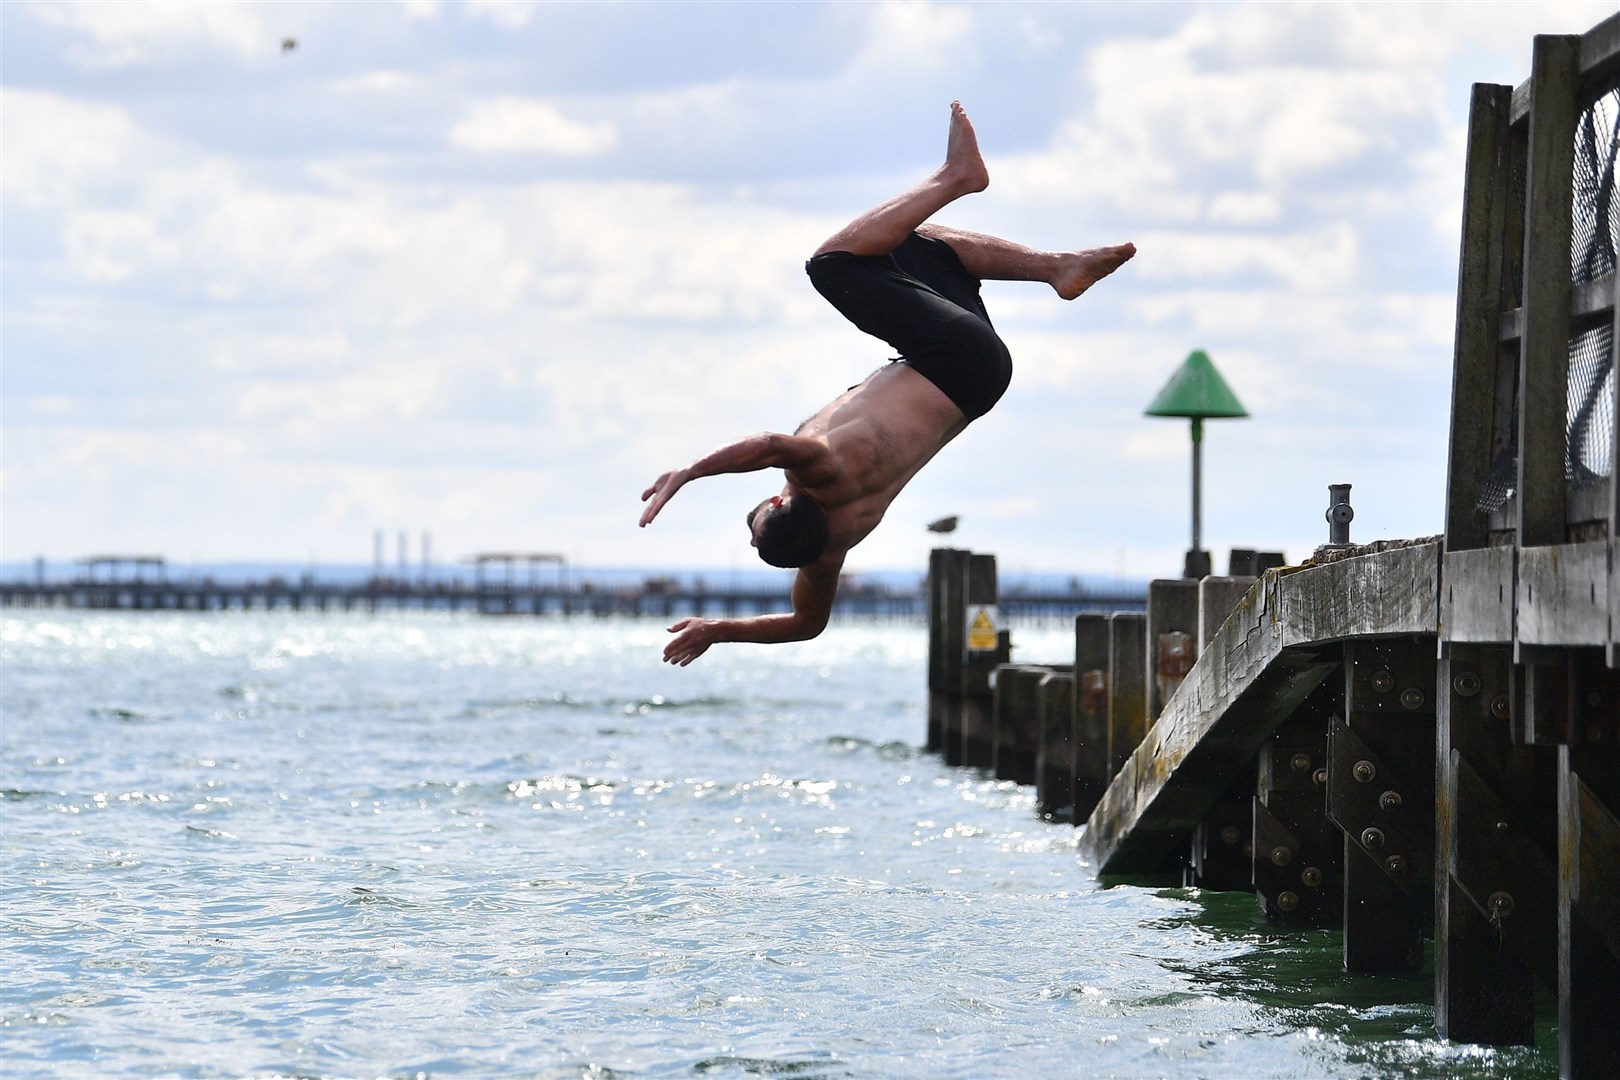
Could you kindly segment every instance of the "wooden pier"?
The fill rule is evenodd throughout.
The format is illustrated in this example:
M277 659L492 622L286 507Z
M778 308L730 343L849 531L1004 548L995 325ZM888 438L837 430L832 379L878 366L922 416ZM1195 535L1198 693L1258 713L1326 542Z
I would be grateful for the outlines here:
M1106 880L1176 880L1200 888L1252 890L1261 913L1280 924L1339 928L1349 972L1416 973L1432 938L1436 1030L1456 1042L1533 1043L1538 993L1555 1002L1560 1075L1579 1079L1620 1076L1620 693L1620 453L1617 447L1616 159L1620 138L1620 15L1582 35L1536 37L1529 80L1517 88L1478 84L1472 95L1458 294L1450 452L1443 536L1354 547L1326 545L1304 564L1218 578L1154 582L1146 614L1077 615L1073 660L1040 670L1006 665L1007 636L991 652L965 644L975 613L995 610L993 558L937 551L932 564L928 742L955 763L998 768L981 748L1011 746L1017 762L1032 731L1041 812L1083 824L1082 852Z

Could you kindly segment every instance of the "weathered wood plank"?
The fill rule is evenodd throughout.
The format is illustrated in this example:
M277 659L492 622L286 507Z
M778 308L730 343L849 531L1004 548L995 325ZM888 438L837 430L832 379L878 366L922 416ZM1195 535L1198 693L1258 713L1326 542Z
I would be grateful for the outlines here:
M1577 96L1579 37L1541 34L1535 38L1532 65L1525 220L1523 291L1524 321L1519 378L1518 417L1519 451L1516 493L1518 504L1517 538L1519 546L1555 544L1565 540L1565 468L1572 211L1571 200L1575 132L1578 119Z
M1148 675L1148 701L1147 718L1150 723L1160 715L1165 703L1185 676L1196 656L1199 584L1197 580L1181 579L1161 579L1150 582L1148 593L1146 643L1146 668Z
M1273 730L1339 663L1338 651L1327 644L1360 637L1435 634L1438 625L1439 543L1428 543L1267 576L1237 607L1112 783L1088 821L1083 844L1103 873L1159 871L1242 765L1255 755Z
M1500 167L1507 155L1510 87L1476 83L1472 92L1464 183L1464 210L1460 251L1447 490L1446 535L1448 550L1482 547L1486 541L1486 524L1476 508L1491 456L1491 430L1479 420L1492 414L1498 344L1496 321L1504 269L1499 239L1511 199L1509 170Z
M1112 774L1108 751L1108 676L1109 618L1101 614L1081 614L1076 616L1074 662L1076 674L1074 703L1075 775L1075 820L1077 824L1090 814L1103 793Z
M1580 544L1564 544L1523 548L1518 552L1516 641L1523 646L1605 646L1609 639L1609 545L1605 540Z
M1199 581L1197 652L1202 654L1240 601L1253 589L1257 578L1252 576L1210 576Z
M1140 614L1117 612L1109 616L1108 735L1109 775L1115 774L1138 746L1147 728L1147 674L1145 666L1146 652L1146 617Z
M1445 550L1442 560L1440 611L1440 634L1443 642L1453 643L1510 644L1513 635L1514 573L1514 549L1507 546L1456 551Z

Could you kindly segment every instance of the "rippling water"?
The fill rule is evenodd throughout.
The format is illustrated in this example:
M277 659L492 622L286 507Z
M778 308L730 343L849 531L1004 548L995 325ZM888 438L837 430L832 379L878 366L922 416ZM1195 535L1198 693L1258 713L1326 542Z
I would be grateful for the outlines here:
M1552 1047L1496 1051L1445 1044L1432 1037L1431 977L1350 979L1340 969L1336 934L1273 932L1246 895L1100 886L1075 853L1075 830L1035 819L1031 791L944 766L922 752L925 640L921 629L843 625L804 646L718 648L684 671L657 663L665 632L653 623L250 614L173 615L36 612L1 619L0 1060L17 1076L902 1076L1555 1076ZM1060 660L1065 634L1019 631L1020 659Z

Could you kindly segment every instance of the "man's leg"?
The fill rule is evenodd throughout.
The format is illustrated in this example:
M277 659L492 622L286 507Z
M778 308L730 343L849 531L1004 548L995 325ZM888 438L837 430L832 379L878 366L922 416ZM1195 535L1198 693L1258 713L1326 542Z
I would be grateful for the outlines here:
M915 228L919 234L948 243L971 275L982 280L1040 281L1051 285L1063 299L1072 300L1135 255L1134 245L1127 244L1070 252L1049 252L1033 249L995 237L931 224L921 224Z
M815 254L842 251L861 256L881 256L893 251L915 230L941 208L964 195L983 190L988 184L988 173L981 158L972 126L960 102L953 102L945 164L924 182L864 213L824 242Z

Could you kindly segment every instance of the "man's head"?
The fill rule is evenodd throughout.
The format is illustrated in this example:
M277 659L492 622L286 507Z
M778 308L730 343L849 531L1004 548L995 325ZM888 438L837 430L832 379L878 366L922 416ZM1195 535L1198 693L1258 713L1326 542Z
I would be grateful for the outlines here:
M804 495L777 495L765 500L752 510L747 518L753 544L764 561L776 567L797 568L815 562L825 550L829 539L829 528L825 511L816 501Z

